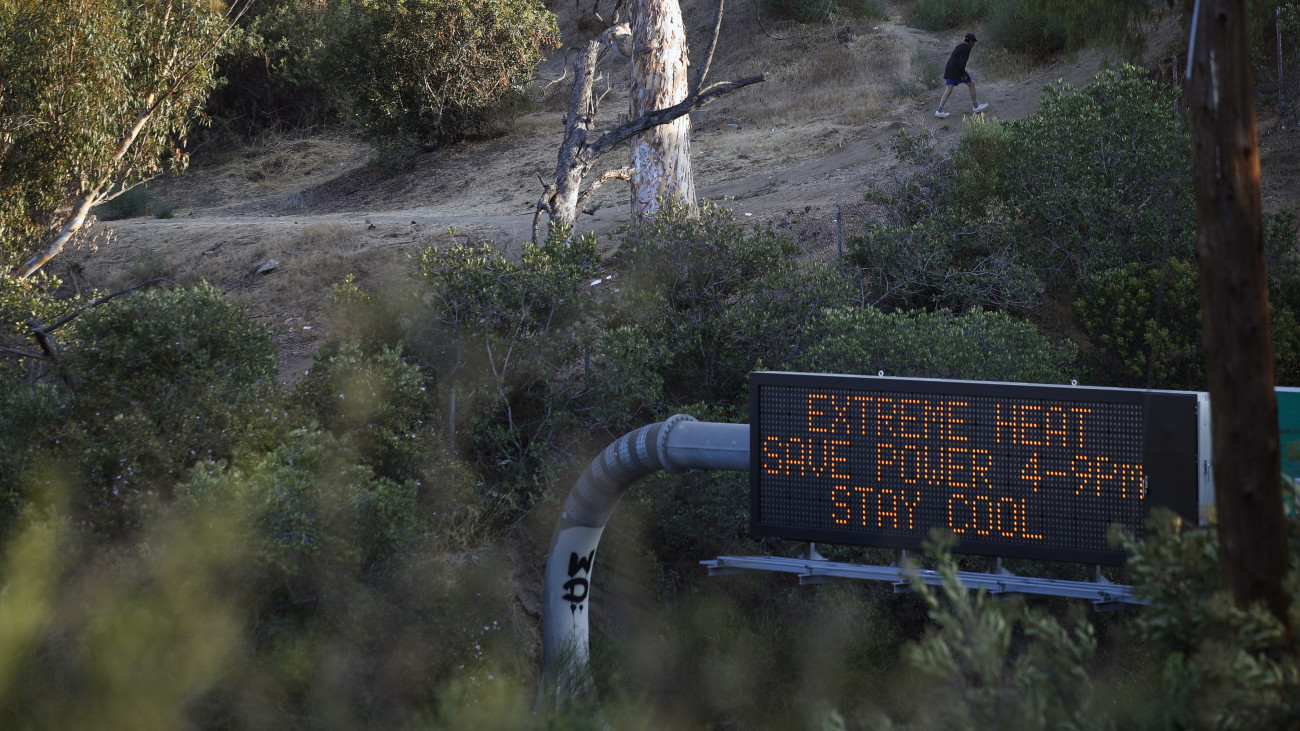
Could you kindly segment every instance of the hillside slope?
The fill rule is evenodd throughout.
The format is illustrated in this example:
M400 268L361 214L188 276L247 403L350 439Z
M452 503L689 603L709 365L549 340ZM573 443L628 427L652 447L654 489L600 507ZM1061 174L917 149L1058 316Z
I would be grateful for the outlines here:
M538 178L553 177L568 91L562 51L542 67L533 108L496 135L417 157L406 171L391 175L368 163L373 151L362 139L334 133L293 135L259 141L179 176L151 183L149 197L173 207L173 219L138 218L104 223L96 246L75 251L59 266L80 287L117 288L155 275L183 282L213 281L259 319L280 329L282 379L291 383L305 371L330 329L323 310L332 286L350 272L363 287L379 287L409 269L408 257L421 249L457 241L486 241L513 254L531 237L534 204L543 190ZM811 255L833 253L837 205L846 235L852 235L868 211L861 198L870 183L885 181L897 165L881 144L901 128L930 129L948 143L960 135L962 114L940 121L932 115L939 93L936 77L961 30L933 35L890 21L856 20L829 26L767 26L748 9L728 17L712 78L718 81L764 71L770 79L693 114L693 161L700 196L733 208L744 220L788 230ZM1042 67L1028 69L1011 58L979 46L970 63L989 116L1018 119L1036 110L1042 86L1056 82L1085 85L1101 67L1120 60L1100 50ZM1266 165L1277 161L1283 172L1266 171L1266 204L1271 208L1293 203L1295 148L1284 133L1264 137ZM627 191L609 184L596 199L594 215L581 217L580 230L597 232L607 249L615 244L608 234L629 219ZM612 57L605 60L604 97L598 119L612 125L627 108L627 62ZM687 18L695 45L705 47L707 18ZM561 17L570 45L583 38L574 18ZM958 90L949 108L966 108L965 90ZM273 258L280 266L266 275L256 271ZM1149 64L1159 68L1160 48L1149 53ZM606 167L626 164L616 150ZM1261 129L1277 125L1262 118Z

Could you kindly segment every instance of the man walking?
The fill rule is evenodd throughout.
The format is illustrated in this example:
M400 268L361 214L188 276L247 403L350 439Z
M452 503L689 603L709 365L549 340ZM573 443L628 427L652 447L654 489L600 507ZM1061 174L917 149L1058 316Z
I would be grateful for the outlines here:
M976 89L972 78L966 70L966 66L971 50L978 40L973 33L966 33L964 42L956 46L949 59L944 72L945 88L938 109L934 115L938 118L946 118L950 116L949 112L945 111L944 106L955 87L960 84L966 84L971 98L973 112L979 112L988 107L987 103L981 104L977 102Z

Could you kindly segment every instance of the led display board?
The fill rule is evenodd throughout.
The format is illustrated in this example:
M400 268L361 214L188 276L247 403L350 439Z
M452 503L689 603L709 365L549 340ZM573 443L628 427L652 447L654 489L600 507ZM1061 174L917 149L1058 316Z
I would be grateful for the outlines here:
M1209 484L1208 399L1204 393L819 374L758 372L751 375L751 529L754 534L800 540L917 549L936 527L951 530L960 552L1093 563L1122 563L1126 556L1107 540L1114 523L1140 536L1145 516L1154 505L1166 506L1193 522L1200 522L1213 498Z

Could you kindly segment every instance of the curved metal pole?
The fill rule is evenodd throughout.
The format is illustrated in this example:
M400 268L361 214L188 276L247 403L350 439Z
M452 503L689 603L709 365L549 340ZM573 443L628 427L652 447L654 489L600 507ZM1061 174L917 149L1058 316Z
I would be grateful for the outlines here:
M574 696L588 687L589 631L588 611L595 552L604 528L619 498L635 481L662 469L677 473L693 469L749 470L749 425L700 422L687 415L676 415L665 421L641 427L615 440L588 466L571 491L555 527L546 564L543 592L543 675L538 698L539 708L547 701L547 694L554 692L556 699Z

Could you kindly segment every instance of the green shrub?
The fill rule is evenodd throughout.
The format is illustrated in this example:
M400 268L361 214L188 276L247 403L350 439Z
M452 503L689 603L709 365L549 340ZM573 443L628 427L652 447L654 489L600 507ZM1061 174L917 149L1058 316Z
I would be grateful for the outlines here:
M592 666L596 668L602 719L617 728L710 728L799 729L890 728L868 724L859 709L882 701L899 677L898 649L907 629L899 626L898 605L906 602L862 583L799 587L787 577L757 576L716 579L657 613L639 613L612 638L597 630L592 639Z
M1075 304L1078 322L1094 351L1091 355L1094 381L1123 386L1200 390L1206 387L1199 277L1195 265L1175 258L1154 269L1134 263L1092 275ZM1270 326L1274 352L1275 384L1286 385L1300 382L1300 326L1285 297L1270 293ZM1286 291L1287 274L1271 276L1274 291Z
M848 238L849 261L857 266L873 305L885 308L951 308L990 307L1024 311L1041 301L1043 286L1036 273L1023 263L1019 252L1002 239L1004 226L996 196L1000 170L1010 144L1004 126L977 120L969 122L957 149L951 156L940 153L934 133L900 131L887 143L899 161L915 166L916 174L898 181L892 190L873 185L864 198L885 208L885 220L867 222L862 235Z
M827 22L833 17L843 15L883 19L889 17L889 13L879 0L761 0L759 6L762 11L776 18L801 22Z
M1145 24L1152 18L1151 8L1141 3L1112 2L1108 0L1007 0L992 4L982 36L992 44L1041 60L1066 52L1074 52L1088 46L1107 45L1118 47L1129 58L1136 58L1145 45Z
M67 367L81 403L107 406L135 403L158 421L174 420L192 404L232 403L261 397L252 387L270 385L276 374L275 347L270 330L247 317L242 307L229 302L217 288L205 283L193 289L153 289L117 299L85 312L75 324L75 337L62 361Z
M147 185L138 185L119 194L111 200L97 206L92 210L100 220L109 221L140 217L148 215Z
M37 479L37 473L43 468L49 468L53 450L48 447L61 420L61 396L53 386L26 383L16 378L0 377L0 480L0 536L9 535L9 530L25 507L25 497Z
M204 143L215 147L218 151L265 130L296 130L336 121L346 111L344 101L330 93L331 81L326 64L326 52L332 42L348 30L350 3L345 0L302 2L295 0L260 0L250 6L233 34L234 38L217 60L220 75L228 81L214 91L205 110L215 118L215 125L196 134Z
M358 451L361 461L374 469L379 475L397 480L415 479L422 474L423 453L432 435L432 416L436 411L426 396L427 390L418 368L403 361L397 351L385 349L372 356L357 346L329 343L317 354L309 374L297 386L293 396L309 414L308 420L323 424L334 436L350 442Z
M1127 567L1136 590L1152 601L1151 608L1135 617L1136 633L1149 644L1154 657L1150 671L1157 678L1129 722L1151 728L1293 728L1300 720L1300 667L1281 622L1261 605L1239 608L1221 587L1217 530L1184 526L1175 515L1167 512L1154 516L1143 543L1127 539L1125 547L1132 554ZM1288 593L1295 595L1300 564L1300 527L1292 510L1288 523L1289 564Z
M620 294L611 317L611 327L631 326L629 341L646 343L643 351L627 353L630 362L611 365L605 353L607 367L637 372L648 357L669 403L735 404L746 395L747 373L756 368L773 368L789 362L807 342L804 334L822 307L847 304L855 294L851 281L832 267L803 264L792 257L798 250L793 241L768 229L749 230L727 211L706 205L697 219L678 209L668 209L653 221L625 231L616 261L619 269Z
M1068 383L1075 350L1071 343L1054 344L1028 323L1014 320L1008 314L975 309L961 315L944 310L931 313L920 311L885 313L870 307L857 309L832 309L824 312L813 345L798 363L802 369L835 373L876 374L879 370L893 376L1049 383Z
M38 345L30 326L33 321L44 327L51 326L80 307L97 293L88 292L82 297L55 297L63 283L60 279L45 272L40 272L29 278L19 279L6 270L0 273L0 342L19 349L36 350ZM5 352L6 357L14 354Z
M1177 259L1172 259L1153 269L1133 262L1120 268L1099 272L1091 277L1075 305L1079 322L1090 343L1101 352L1103 358L1111 361L1111 370L1102 381L1127 386L1178 389L1204 388L1204 362L1201 345L1202 338L1199 276L1193 264Z
M279 589L310 594L320 591L333 573L358 580L370 566L412 549L421 536L416 483L399 483L375 476L369 468L355 464L347 445L308 427L289 432L285 442L266 454L245 457L228 466L215 462L199 463L176 491L183 510L198 513L219 507L245 520L258 595L265 596Z
M283 412L276 402L276 348L268 329L252 320L214 288L206 284L193 289L156 289L121 297L87 311L75 321L75 331L58 359L73 389L64 446L79 457L90 490L83 498L95 521L112 532L133 525L140 501L153 493L166 494L171 482L198 460L225 458L243 444L263 444L275 438Z
M996 4L990 0L916 0L907 14L908 24L928 31L937 31L969 26L984 19Z
M354 275L348 273L342 281L334 284L328 302L329 314L334 325L334 339L340 344L357 347L372 356L386 350L397 350L419 362L436 361L445 344L437 312L423 300L427 292L423 283L414 279L393 281L378 291L366 291L356 284Z
M918 704L909 714L919 728L971 729L992 728L1108 728L1106 713L1112 713L1112 699L1093 683L1089 670L1098 644L1094 628L1081 606L1064 622L1040 607L1031 606L1023 600L1001 601L982 589L970 592L957 577L957 565L950 555L940 553L937 570L944 578L938 590L915 580L912 588L925 599L933 625L923 638L905 647L905 655L927 682L929 688L944 695L945 703Z
M594 236L581 236L561 244L553 237L545 247L526 246L518 264L485 245L462 245L425 251L417 262L417 270L430 289L434 326L417 335L415 348L428 353L442 403L456 402L454 428L476 467L493 483L494 511L505 519L531 506L552 486L555 474L572 450L574 414L570 404L584 385L581 377L582 339L599 325L589 283L601 274Z
M585 306L589 306L584 287L600 270L595 237L588 235L571 239L566 245L549 244L542 247L526 245L518 264L486 244L463 244L440 249L428 248L416 260L417 271L433 286L438 316L448 327L461 332L484 332L506 334L514 330L533 332L560 328L581 317Z
M258 729L267 728L524 728L533 689L529 645L502 550L488 542L455 543L431 534L431 516L415 499L416 485L383 480L353 463L347 445L311 429L296 430L273 450L239 459L228 467L211 462L196 466L169 509L154 511L135 541L96 542L55 508L26 516L19 530L5 534L0 576L5 590L0 612L0 724L6 728Z
M338 89L350 100L355 114L374 132L387 136L407 135L425 144L445 144L483 129L510 94L519 92L521 82L526 80L547 51L560 43L554 16L535 0L401 0L365 0L350 7L352 16L337 40L329 44L327 67Z
M1158 85L1141 69L1128 65L1117 71L1101 71L1090 85L1078 90L1066 84L1045 89L1040 110L1026 119L1006 122L1010 135L999 200L1016 207L1010 234L1027 261L1047 274L1049 284L1067 283L1093 272L1113 268L1132 261L1152 267L1172 256L1186 260L1191 258L1195 237L1195 221L1190 174L1190 139L1185 117L1175 111L1179 91Z

